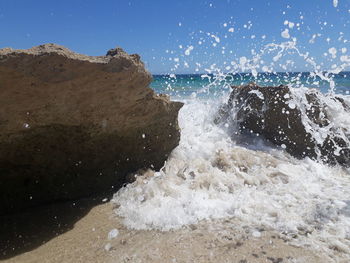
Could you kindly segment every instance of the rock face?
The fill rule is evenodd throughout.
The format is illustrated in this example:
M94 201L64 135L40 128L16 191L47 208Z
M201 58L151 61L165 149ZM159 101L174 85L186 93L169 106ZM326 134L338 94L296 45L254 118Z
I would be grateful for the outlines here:
M168 97L156 94L148 87L152 78L146 70L138 55L129 55L119 48L108 51L106 56L93 57L77 54L61 46L53 44L46 44L26 50L14 50L6 48L0 51L0 214L19 210L26 207L56 200L78 198L123 184L128 173L147 167L157 169L161 167L174 147L178 145L180 134L177 120L178 112L183 103L169 101Z
M337 126L332 123L330 113L329 106L325 102L325 96L318 91L309 89L305 92L300 92L294 95L287 86L271 87L260 87L254 84L250 84L245 86L233 86L231 95L227 104L222 107L216 120L218 122L233 122L236 124L231 127L236 127L240 133L249 134L253 133L261 136L274 144L286 149L287 152L298 158L309 157L313 159L319 159L331 164L338 164L350 166L350 155L349 132L346 127ZM343 112L347 112L349 108L342 98L336 97L328 98L332 104L334 104ZM349 111L346 117L350 117Z

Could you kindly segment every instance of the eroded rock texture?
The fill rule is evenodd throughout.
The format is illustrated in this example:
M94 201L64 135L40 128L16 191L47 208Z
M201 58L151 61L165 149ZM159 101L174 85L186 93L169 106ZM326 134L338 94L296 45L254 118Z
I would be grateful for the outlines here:
M148 87L151 81L151 76L146 70L138 55L129 55L119 48L109 50L106 56L93 57L77 54L61 46L53 44L46 44L26 50L14 50L6 48L0 51L0 214L51 201L83 197L124 183L126 175L139 169L149 167L160 168L174 147L178 145L180 134L177 120L178 112L182 105L180 102L172 102L165 96L156 94Z
M349 108L343 99L339 97L327 98L318 91L310 89L305 92L300 92L297 94L293 94L288 86L270 87L262 87L252 84L242 86L233 86L231 95L227 104L222 107L216 120L218 122L236 122L232 127L236 127L239 133L248 134L257 134L274 144L286 149L287 152L298 158L309 157L313 159L319 159L331 164L338 164L350 166L350 157L349 134L348 127L342 127L340 123L334 123L333 116L336 112L331 113L326 101L329 101L335 108L338 107L339 113L347 112L347 116L350 117Z

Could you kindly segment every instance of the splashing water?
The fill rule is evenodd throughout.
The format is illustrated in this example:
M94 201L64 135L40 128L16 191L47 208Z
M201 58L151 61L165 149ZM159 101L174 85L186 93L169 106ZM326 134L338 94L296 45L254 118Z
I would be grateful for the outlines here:
M308 159L298 160L281 151L265 147L258 140L254 147L261 150L248 149L237 145L227 134L225 130L213 124L213 117L216 111L217 102L192 100L186 104L180 113L179 119L182 131L181 143L173 152L163 169L159 172L149 171L134 182L119 191L112 200L120 206L115 212L124 218L124 222L128 227L136 229L150 229L171 230L206 219L234 217L251 226L275 230L294 242L320 248L329 253L335 249L350 254L350 171L339 167L330 167Z
M350 59L345 48L341 50L331 47L324 52L333 60L337 60L330 69L324 70L308 52L302 51L292 30L300 27L299 23L286 21L280 35L288 41L269 43L257 50L252 50L251 54L233 59L221 66L215 64L205 65L193 61L198 72L204 71L203 75L179 76L172 72L169 76L156 78L155 87L174 96L182 87L184 91L179 99L186 103L179 113L179 122L181 129L181 141L160 171L150 170L143 174L139 174L135 182L124 187L114 195L113 201L118 207L115 212L124 219L125 226L135 229L158 229L164 231L175 229L204 220L234 217L242 223L236 227L247 225L253 229L262 228L279 232L281 236L294 244L307 246L324 253L337 262L338 257L350 260L350 170L337 166L332 167L307 158L300 160L293 158L282 149L271 147L258 137L252 138L249 144L242 146L225 126L214 125L214 119L220 105L227 101L230 85L246 83L252 81L262 84L288 84L292 96L289 102L298 107L304 116L307 109L307 103L304 95L310 86L318 86L327 84L327 94L318 96L328 108L331 125L322 129L315 127L304 117L303 122L305 128L320 144L330 132L337 131L347 142L350 135L350 114L334 96L340 83L349 77L344 71L350 67ZM189 64L188 59L199 48L192 43L180 47L181 54L174 53L174 72L182 65ZM201 48L205 43L212 48L224 47L223 40L218 34L201 31L196 41ZM307 73L290 73L296 59L302 59L311 70ZM231 35L236 31L230 22L223 25ZM341 97L346 105L350 105L350 95L336 95ZM278 65L288 72L279 73L275 70ZM231 54L228 50L222 49L223 55ZM314 42L318 35L314 34L310 43ZM338 7L338 1L333 1L334 7ZM193 88L193 82L202 83ZM253 26L249 22L245 28Z
M338 5L338 0L333 0L333 6L336 8Z

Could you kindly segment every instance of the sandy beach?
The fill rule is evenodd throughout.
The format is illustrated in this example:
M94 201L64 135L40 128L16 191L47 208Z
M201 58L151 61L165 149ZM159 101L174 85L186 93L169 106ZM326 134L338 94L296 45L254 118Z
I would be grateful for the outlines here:
M261 236L251 234L243 228L235 228L234 220L226 220L219 222L203 222L197 225L191 225L179 230L166 232L129 230L122 224L122 220L113 214L113 205L109 202L101 202L104 198L99 197L95 199L87 199L76 202L63 203L55 206L42 207L30 212L2 218L6 223L2 225L7 237L6 244L2 244L2 262L133 262L240 262L269 262L273 263L288 262L329 262L329 260L315 252L291 245L279 238L277 233L265 231L261 232ZM114 239L108 239L108 234L112 229L117 229L119 233ZM58 223L53 228L51 217ZM17 232L17 237L12 236Z

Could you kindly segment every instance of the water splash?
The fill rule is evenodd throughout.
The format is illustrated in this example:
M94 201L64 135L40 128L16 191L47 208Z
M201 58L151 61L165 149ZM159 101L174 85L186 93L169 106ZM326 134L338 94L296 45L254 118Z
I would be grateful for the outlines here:
M213 120L222 102L227 100L230 85L239 76L243 82L248 80L267 84L271 83L271 75L279 76L281 82L288 83L291 91L290 103L301 109L304 127L321 143L328 133L336 131L348 141L350 129L350 115L339 102L334 100L336 90L335 75L350 68L350 60L346 47L339 49L329 46L324 52L325 56L334 63L330 68L326 68L311 55L310 49L300 46L294 32L302 27L304 17L300 16L300 22L285 21L281 30L281 40L258 46L243 56L235 57L234 51L226 49L225 42L240 29L231 20L222 24L226 31L222 37L216 32L201 31L192 35L192 41L186 45L181 44L178 51L172 51L174 66L166 82L168 92L176 91L175 86L180 79L175 73L178 69L193 67L207 83L199 89L191 91L191 95L181 99L186 103L180 113L181 139L180 144L173 152L164 167L159 171L150 170L143 174L139 174L135 182L126 186L115 194L113 201L117 206L116 213L123 218L126 226L136 229L158 229L164 231L211 219L233 217L252 229L261 228L279 232L282 237L297 245L304 245L325 253L335 261L339 258L350 260L350 218L349 214L350 192L350 170L337 166L331 167L310 159L297 160L286 153L283 149L271 147L258 137L250 138L250 142L243 147L238 141L238 137L232 136L232 128L227 123L222 126L215 125ZM323 128L315 127L304 116L308 106L304 96L309 86L318 86L322 81L329 84L328 94L319 96L328 108L331 125ZM212 94L210 90L225 87L226 92L220 93L220 96L200 100L197 96L204 93ZM293 72L298 59L302 60L309 70L308 74ZM209 53L211 49L219 50L225 63L210 62L214 56ZM189 59L204 50L203 56L208 56L208 63ZM315 31L308 44L313 45L322 35ZM345 103L350 106L350 96L341 96ZM247 31L254 25L249 21L243 26ZM342 34L337 41L348 43ZM277 72L280 67L287 72L281 74ZM251 35L250 39L255 40L257 35ZM338 7L338 1L333 1L334 6ZM246 78L248 72L250 77Z
M277 231L285 238L297 244L311 246L315 249L321 249L331 255L342 250L342 256L350 255L350 218L346 213L350 196L350 171L337 167L329 167L309 159L297 160L282 151L268 147L258 137L249 148L239 146L225 131L225 126L219 127L212 122L218 106L218 101L205 101L189 100L180 113L179 119L182 131L181 143L174 151L164 167L159 172L151 171L139 176L136 181L117 192L112 200L119 206L115 213L124 218L124 222L128 227L136 229L154 229L167 230L179 228L184 225L197 223L201 220L230 217L238 219L245 225L250 225L253 229L257 227Z
M336 9L338 5L338 0L333 0L333 5Z

